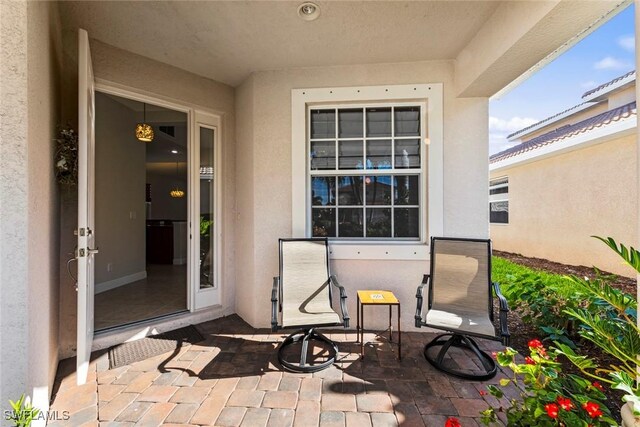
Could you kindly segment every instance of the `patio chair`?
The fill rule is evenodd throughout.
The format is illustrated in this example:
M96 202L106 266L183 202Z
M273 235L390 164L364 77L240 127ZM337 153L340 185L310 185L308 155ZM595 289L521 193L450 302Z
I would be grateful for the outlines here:
M279 276L273 278L272 300L272 330L295 328L300 329L284 339L278 350L278 360L285 369L295 372L314 372L327 368L335 362L338 352L337 344L317 331L317 327L338 326L349 327L349 317L346 305L347 296L344 288L338 282L335 276L330 275L329 264L328 239L324 238L312 238L308 239L279 239ZM327 359L320 363L308 363L309 341L318 343L328 351ZM285 352L288 348L301 343L299 362L286 360ZM332 286L339 290L342 320L332 307ZM281 324L277 323L280 312Z
M510 337L507 325L508 304L502 295L498 284L491 281L491 240L431 237L430 274L425 275L417 290L417 308L415 318L415 324L418 328L423 326L447 331L447 333L439 335L425 346L424 354L429 363L439 370L451 375L465 379L484 380L492 378L497 373L497 367L493 358L479 348L473 337L502 341L507 346ZM482 374L452 366L456 364L444 359L451 347L460 347L477 359L484 370ZM500 309L499 317L500 323L499 333L493 326L493 296L494 292L499 301ZM423 315L423 289L427 285L427 311ZM439 346L440 350L434 358L429 350Z

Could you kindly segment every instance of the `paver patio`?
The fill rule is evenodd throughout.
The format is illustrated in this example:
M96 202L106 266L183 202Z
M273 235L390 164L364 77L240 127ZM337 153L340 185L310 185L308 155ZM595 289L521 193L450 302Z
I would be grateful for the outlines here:
M66 412L71 416L68 420L51 422L50 426L67 425L133 426L180 425L254 426L443 426L448 416L456 416L464 426L482 425L478 422L479 412L496 400L491 395L480 395L486 383L459 380L441 373L430 366L421 354L425 343L435 334L419 332L403 332L403 361L397 361L396 354L397 348L372 333L365 334L365 359L360 359L355 330L332 331L326 334L339 343L339 362L327 369L313 374L284 373L278 366L275 348L285 335L251 327L236 315L196 325L206 340L197 344L183 347L173 352L110 370L106 353L97 354L91 365L88 384L75 386L74 359L67 359L60 364L51 411ZM452 363L481 370L461 354ZM500 343L478 340L485 350L493 351L501 349ZM496 383L506 375L501 371L489 383Z

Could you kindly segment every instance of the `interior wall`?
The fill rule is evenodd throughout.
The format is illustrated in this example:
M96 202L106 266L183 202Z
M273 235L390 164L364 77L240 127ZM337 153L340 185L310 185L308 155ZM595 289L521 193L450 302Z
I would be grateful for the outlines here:
M95 183L95 225L96 229L95 240L100 252L95 258L95 275L96 291L101 290L101 284L134 275L138 277L146 273L145 197L146 145L135 138L134 131L137 122L135 112L105 94L97 93L95 103L96 110L95 127L96 146Z
M637 150L634 134L607 142L492 173L492 177L509 176L509 224L491 224L491 235L495 249L536 257L573 265L595 266L605 271L630 277L635 277L632 270L621 262L620 258L603 244L590 236L595 235L613 238L626 245L634 245L637 232L635 218L638 207L636 198Z
M185 163L179 164L177 169L175 163L162 162L162 163L147 164L146 178L147 182L151 187L151 197L152 201L149 210L149 219L160 220L187 221L187 172ZM184 198L174 198L170 196L170 192L177 187L186 193Z
M0 63L0 116L2 121L0 127L0 279L0 342L7 344L0 348L0 401L16 400L23 392L32 397L33 405L46 412L58 361L58 264L56 260L59 246L58 219L58 190L53 173L53 160L61 100L60 86L61 38L60 20L56 3L0 2L0 51L3 59Z
M487 195L488 191L488 98L455 98L453 84L453 63L446 60L415 63L345 66L254 73L251 79L238 89L237 118L238 153L237 164L239 213L238 224L239 259L244 267L238 273L237 310L240 316L254 326L267 327L270 321L270 304L265 302L271 288L271 278L278 273L278 238L291 236L292 179L291 170L291 89L298 88L337 87L398 84L444 83L444 233L449 236L488 237ZM332 262L332 267L349 294L349 309L354 316L356 303L355 294L357 289L386 288L397 293L403 304L403 327L413 329L413 316L415 308L415 289L428 269L427 261L340 260Z
M233 312L235 297L235 244L233 239L235 230L235 146L234 92L232 87L144 57L90 39L94 74L96 78L154 97L201 108L222 115L222 168L221 172L223 193L221 197L222 211L221 268L223 308L228 312ZM71 279L63 272L61 279L60 323L66 326L60 330L61 358L75 355L76 329L76 297ZM77 100L77 28L66 28L63 32L64 61L63 90L65 98ZM67 253L74 251L75 239L73 232L77 215L77 198L72 194L63 199L63 215L61 227L61 263L66 263ZM69 102L63 108L64 119L77 124L77 103Z

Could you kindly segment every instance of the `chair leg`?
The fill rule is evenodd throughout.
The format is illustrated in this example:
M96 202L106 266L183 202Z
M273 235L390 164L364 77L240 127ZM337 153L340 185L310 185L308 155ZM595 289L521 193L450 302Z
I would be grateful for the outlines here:
M476 380L481 381L493 378L497 372L497 366L494 360L485 352L480 349L475 341L470 337L465 335L448 333L439 335L426 345L424 349L424 356L429 363L437 369L450 375L469 380ZM452 346L469 350L481 363L486 373L484 374L473 374L444 366L444 359L447 352ZM429 348L442 346L435 359L429 354Z
M325 369L330 366L335 362L338 352L337 344L324 335L316 331L313 329L303 329L287 336L278 349L278 360L282 367L289 371L307 373L316 372ZM329 356L326 361L318 364L307 364L307 357L309 341L317 341L326 344L329 350ZM284 352L286 348L301 342L301 350L299 363L295 362L287 361L284 356Z

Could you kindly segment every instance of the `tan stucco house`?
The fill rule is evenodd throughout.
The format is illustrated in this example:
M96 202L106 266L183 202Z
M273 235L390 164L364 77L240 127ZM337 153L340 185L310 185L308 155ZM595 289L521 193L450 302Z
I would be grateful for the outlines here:
M638 232L636 218L637 206L637 156L636 135L637 119L636 96L636 72L632 71L584 93L580 104L514 133L507 138L517 144L490 157L490 182L489 195L490 217L490 234L496 249L537 257L574 265L596 266L606 271L627 275L632 273L590 235L609 236L620 242L634 242Z
M47 409L58 361L78 355L77 381L84 381L89 352L153 333L236 313L253 327L269 327L271 278L278 272L278 237L328 236L331 240L331 267L349 293L349 309L355 313L356 289L378 287L392 290L402 302L404 330L412 330L416 286L428 270L429 236L488 237L489 229L488 99L548 62L629 4L625 1L553 1L387 2L318 1L311 8L299 2L54 2L0 1L0 364L0 402L28 393L38 408ZM79 134L80 153L78 186L58 186L54 173L56 126L68 124ZM631 148L622 155L602 144L588 148L619 157L631 169ZM135 133L138 124L152 126L154 140ZM605 201L584 206L598 216ZM615 230L588 230L627 238ZM618 191L634 200L628 186Z

